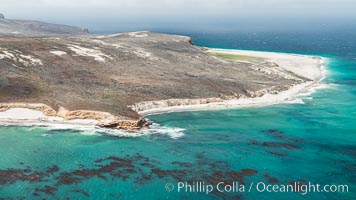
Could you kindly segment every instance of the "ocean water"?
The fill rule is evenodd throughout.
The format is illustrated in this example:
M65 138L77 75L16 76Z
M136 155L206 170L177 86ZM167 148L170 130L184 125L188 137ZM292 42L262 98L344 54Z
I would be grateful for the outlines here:
M272 105L268 107L173 113L149 116L156 124L153 130L146 131L144 135L132 137L115 132L99 133L95 130L72 130L68 128L52 127L30 127L0 126L0 199L177 199L352 199L356 198L356 56L356 38L348 31L340 32L302 33L180 33L192 36L197 45L222 48L289 52L324 56L328 58L326 83L330 85L307 96L300 96L304 103ZM302 185L310 183L316 185L348 185L348 192L304 192ZM263 191L263 185L297 185L299 192L271 192ZM223 181L227 189L223 192L217 191L216 185ZM229 191L229 185L238 181L237 191ZM215 188L208 194L201 191L211 184ZM223 184L219 184L219 189L224 190ZM178 185L182 187L178 192Z

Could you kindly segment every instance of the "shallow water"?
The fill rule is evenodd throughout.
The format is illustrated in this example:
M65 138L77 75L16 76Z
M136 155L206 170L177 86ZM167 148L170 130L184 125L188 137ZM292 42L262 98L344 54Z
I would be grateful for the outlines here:
M228 110L172 113L152 116L148 117L160 126L140 137L118 137L108 134L97 133L92 130L75 130L39 127L0 127L0 198L31 199L154 199L173 198L204 199L229 198L258 199L355 199L356 143L356 107L354 102L356 98L356 65L353 55L334 50L330 44L330 51L318 52L319 46L314 50L314 54L328 54L330 58L327 68L330 72L324 82L330 83L329 87L318 90L310 96L302 96L303 104L284 104L265 107ZM303 195L297 192L280 193L266 192L260 193L254 189L249 192L213 192L208 195L202 192L177 192L177 181L192 183L198 181L213 185L221 181L229 183L237 181L241 184L246 184L246 191L251 183L290 184L294 182L320 184L348 184L349 193L310 193ZM205 38L201 38L200 44L215 41L217 36ZM167 192L165 187L167 183L173 183L175 187L172 192ZM222 39L221 45L211 47L232 48L228 46L229 42ZM285 51L293 51L292 47L285 45ZM272 46L270 50L278 50L277 46ZM293 52L302 52L297 47ZM194 40L199 42L199 34Z

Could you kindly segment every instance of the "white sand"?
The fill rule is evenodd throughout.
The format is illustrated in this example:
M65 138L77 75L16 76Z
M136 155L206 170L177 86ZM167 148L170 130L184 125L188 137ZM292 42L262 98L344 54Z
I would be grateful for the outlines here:
M32 120L47 117L40 111L23 108L13 108L3 112L0 112L0 119L25 119Z
M79 119L75 120L64 120L63 118L59 117L52 117L44 115L41 111L33 110L34 109L20 108L13 108L3 112L0 112L0 124L21 124L26 125L39 124L43 125L54 124L58 124L79 125L95 125L99 122L96 120L83 120Z
M312 80L316 80L322 78L322 73L320 68L323 61L322 57L301 55L284 53L268 52L257 51L239 50L215 49L209 49L208 52L211 52L238 55L257 57L263 58L267 61L277 63L281 67L285 69L293 72L298 75L308 78Z

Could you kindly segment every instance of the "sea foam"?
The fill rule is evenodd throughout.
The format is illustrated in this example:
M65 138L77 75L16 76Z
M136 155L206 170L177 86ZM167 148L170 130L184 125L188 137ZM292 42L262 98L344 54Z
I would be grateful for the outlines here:
M185 129L173 127L162 126L156 123L154 123L151 127L142 129L140 130L133 131L129 131L117 129L112 129L104 128L89 126L67 125L60 124L56 124L40 127L52 131L75 131L82 135L108 135L118 137L140 137L148 135L156 134L165 135L173 139L177 139L183 137Z

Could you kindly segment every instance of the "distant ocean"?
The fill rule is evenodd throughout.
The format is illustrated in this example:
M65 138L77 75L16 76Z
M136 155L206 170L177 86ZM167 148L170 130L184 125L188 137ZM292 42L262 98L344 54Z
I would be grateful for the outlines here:
M155 129L140 137L117 137L112 134L101 134L91 130L73 130L61 127L0 127L0 199L171 199L326 199L356 199L356 39L354 32L345 30L330 32L256 32L195 33L187 32L174 32L192 37L196 45L219 48L285 52L323 56L328 58L327 69L329 73L324 81L331 85L327 88L321 89L308 96L301 96L303 104L284 104L265 107L214 111L182 112L150 116L149 119L157 123ZM304 184L335 185L334 189L340 185L348 185L348 192L304 192ZM263 184L292 185L296 191L299 187L299 192L277 192L257 191L258 182L261 191ZM207 194L201 190L210 184L214 186L223 180L226 185L239 182L229 189L240 189L240 191L220 192L215 189L211 193ZM178 182L188 183L191 187L185 186L178 192ZM246 185L243 192L241 186ZM221 185L220 189L227 189Z

